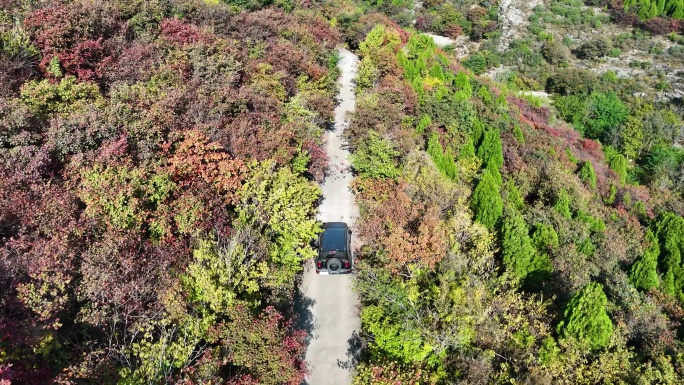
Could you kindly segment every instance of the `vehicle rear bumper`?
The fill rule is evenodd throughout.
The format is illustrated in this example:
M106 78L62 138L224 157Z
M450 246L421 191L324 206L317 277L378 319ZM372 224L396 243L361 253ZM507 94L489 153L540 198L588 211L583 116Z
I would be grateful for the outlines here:
M316 269L316 274L325 275L333 275L344 274L348 274L352 273L352 270L350 269L341 270L340 272L330 273L329 271L325 270L320 270Z

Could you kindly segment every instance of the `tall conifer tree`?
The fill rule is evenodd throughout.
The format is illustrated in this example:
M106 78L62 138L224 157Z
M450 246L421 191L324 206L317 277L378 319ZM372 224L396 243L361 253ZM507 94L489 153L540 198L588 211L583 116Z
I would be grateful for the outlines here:
M500 187L490 170L486 169L482 172L482 177L474 191L471 202L471 207L475 215L476 220L492 231L503 213L503 202L499 191Z
M613 332L613 325L606 311L607 298L603 290L603 286L599 283L591 282L581 289L571 300L566 307L564 314L564 319L558 326L558 333L567 338L573 338L582 344L586 344L593 349L599 349L607 345Z
M652 288L657 288L659 285L657 270L658 258L660 251L658 241L652 232L648 229L646 237L650 244L646 249L641 257L634 264L631 269L630 278L633 283L638 289L646 291Z
M504 266L517 280L524 280L528 274L532 269L532 261L535 254L535 250L531 242L529 235L529 229L523 216L516 209L507 209L501 229L501 247Z
M482 160L484 167L488 168L492 167L499 170L503 165L504 161L501 141L499 131L494 129L489 129L484 132L482 142L478 148L477 153L478 157Z

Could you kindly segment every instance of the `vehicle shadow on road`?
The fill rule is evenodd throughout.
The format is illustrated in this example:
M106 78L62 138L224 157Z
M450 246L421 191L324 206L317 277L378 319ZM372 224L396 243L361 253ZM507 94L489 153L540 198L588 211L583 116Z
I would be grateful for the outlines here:
M351 336L348 340L348 349L346 354L347 360L343 361L338 359L337 362L338 367L347 370L353 370L362 360L367 350L367 345L364 339L359 335L358 331L354 331Z

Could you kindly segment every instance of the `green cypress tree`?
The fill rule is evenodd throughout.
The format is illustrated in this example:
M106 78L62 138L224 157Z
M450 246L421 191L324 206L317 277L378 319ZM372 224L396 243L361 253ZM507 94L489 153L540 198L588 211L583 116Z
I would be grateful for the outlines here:
M443 173L452 180L457 180L458 172L455 160L454 152L451 146L447 146L446 150L445 150L443 155L441 164L442 164Z
M405 46L408 52L407 55L410 58L414 58L418 56L424 56L433 55L435 51L436 45L432 38L426 35L422 34L414 34L409 40Z
M506 98L504 93L502 92L497 98L497 105L503 107L507 109L508 107Z
M644 146L644 139L645 135L643 119L635 116L629 116L625 121L620 131L619 138L621 145L621 151L628 159L633 160L637 158L641 152Z
M665 16L666 0L656 0L657 10L657 16Z
M613 202L614 204L617 193L617 188L614 183L613 185L612 182L609 189L609 195L604 200L604 204L607 205L613 205Z
M513 134L517 142L521 144L525 144L525 141L524 134L520 126L519 125L515 125L513 129Z
M486 104L488 104L492 103L493 99L491 94L487 87L483 84L478 90L477 96Z
M658 12L657 6L655 1L646 0L640 8L638 13L640 20L648 20L657 16Z
M531 262L531 270L526 280L526 287L532 290L539 288L539 284L550 279L553 268L553 264L548 254L546 253L535 253Z
M613 325L606 311L607 298L603 290L603 286L599 283L591 282L579 291L570 301L566 307L564 313L564 318L558 326L557 330L559 334L565 338L573 338L592 349L599 349L607 345L613 332Z
M684 254L684 218L671 212L664 212L657 217L650 226L659 243L660 249L659 262L661 270L665 272L665 279L663 283L663 291L669 294L673 294L679 296L684 286L684 270L682 267L682 254Z
M681 251L676 244L677 243L676 239L672 237L668 237L662 245L661 250L661 259L666 268L668 273L672 272L674 289L673 294L679 296L684 288L684 270L681 265Z
M420 72L416 67L415 62L406 58L405 54L400 50L397 55L398 62L404 69L404 75L407 80L411 82L416 78L420 76Z
M638 201L631 207L633 208L629 211L635 215L641 220L645 222L649 218L644 204L642 201Z
M419 54L417 58L414 62L414 66L417 76L417 77L421 77L424 75L427 68L427 62L426 55L422 54Z
M627 172L627 161L625 157L616 150L610 146L606 146L604 149L604 153L606 157L607 162L611 170L612 170L619 176L621 184L626 180Z
M459 159L464 159L472 157L475 157L475 148L474 146L472 137L468 136L465 143L461 148L459 154Z
M484 123L477 118L474 119L471 130L471 135L470 135L475 146L479 146L485 131L485 128Z
M673 270L668 270L663 280L663 285L662 289L664 293L672 295L676 293L675 292L674 277Z
M560 214L569 219L573 216L570 209L570 199L569 195L565 189L562 189L560 192L554 207Z
M475 220L482 224L492 231L503 213L503 203L499 189L499 185L496 181L490 170L485 169L482 174L481 178L474 191L471 202L471 207L475 216Z
M440 142L440 136L438 133L434 133L429 137L427 148L427 152L431 157L439 169L441 161L442 156L443 158L443 148Z
M630 275L630 279L637 288L641 290L646 291L652 288L657 288L659 285L657 270L658 258L660 251L658 240L649 228L646 235L646 239L650 243L644 252L644 253L634 264L631 269Z
M441 84L436 86L433 90L433 95L436 101L441 102L448 102L448 98L450 93L451 92L449 88Z
M652 1L649 7L648 13L647 15L649 18L650 19L657 17L659 14L658 6L656 1Z
M428 146L427 151L433 160L437 168L446 176L453 180L456 178L457 172L456 166L451 148L447 148L447 151L444 150L439 140L439 134L435 133L431 135L431 136L428 142Z
M416 132L420 134L424 133L426 128L432 123L431 120L430 116L427 114L425 114L418 123L416 127Z
M499 131L495 129L491 129L484 132L484 135L481 143L477 150L477 155L482 161L484 167L489 168L500 169L503 165L504 161L500 136Z
M423 97L425 92L423 86L423 82L421 76L416 76L411 83L412 88L413 88L417 95L419 99Z
M440 63L434 63L431 67L429 71L429 75L434 78L444 81L445 77L442 68L439 64Z
M669 12L668 12L671 17L676 19L680 19L684 18L684 1L682 0L670 0L669 2L668 0L669 6L669 8L667 4L666 6L669 10Z
M400 66L405 67L409 61L404 51L402 50L398 50L396 58L397 58L397 62Z
M661 246L666 245L667 250L665 251L672 253L676 250L679 255L684 251L684 218L672 212L662 212L652 224L651 227L654 231L654 235L659 239ZM667 245L668 241L671 241L671 244Z
M503 182L502 176L498 168L496 168L494 164L492 163L491 163L487 165L485 169L490 171L490 173L496 182L499 186L502 186Z
M525 203L523 199L519 190L512 179L510 179L506 182L505 186L505 199L507 203L517 210L521 210L525 207Z
M532 269L532 261L535 254L535 250L530 240L528 227L522 215L516 209L508 209L504 218L501 229L501 247L503 262L506 269L515 279L520 281L524 280Z
M550 279L550 274L553 270L553 266L549 254L549 250L558 247L559 243L558 235L552 226L541 223L537 223L534 227L534 231L531 238L533 245L537 251L532 261L532 269L533 273L527 283L534 284L534 280L539 281Z
M592 190L596 190L597 186L597 180L592 163L589 161L585 161L579 171L579 176L582 181L586 182L590 186Z
M547 253L549 249L559 247L559 241L558 234L552 226L541 223L535 223L534 230L532 236L532 243L539 251L543 253Z
M473 91L468 75L464 72L459 72L456 76L454 80L454 86L460 91L462 91L465 97L468 98L472 97Z

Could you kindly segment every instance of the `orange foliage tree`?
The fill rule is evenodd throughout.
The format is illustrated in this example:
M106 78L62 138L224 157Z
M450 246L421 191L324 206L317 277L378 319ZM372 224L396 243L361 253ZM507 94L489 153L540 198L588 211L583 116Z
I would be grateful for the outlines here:
M419 201L414 201L407 193L408 185L402 179L397 182L390 180L357 180L354 186L357 192L357 197L366 216L359 226L361 236L366 239L379 240L381 249L387 259L388 266L396 273L403 271L412 264L433 268L447 252L447 234L440 218L439 210L435 207L426 205Z

